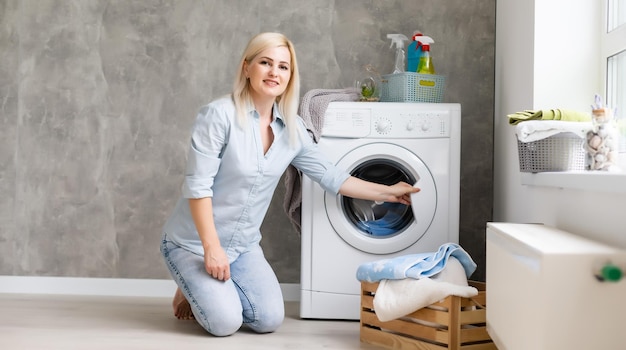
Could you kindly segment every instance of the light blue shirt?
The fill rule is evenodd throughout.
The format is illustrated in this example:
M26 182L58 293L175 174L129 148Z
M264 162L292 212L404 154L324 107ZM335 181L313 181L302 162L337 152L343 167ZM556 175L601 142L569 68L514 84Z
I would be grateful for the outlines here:
M279 180L288 166L292 164L322 186L324 190L336 194L343 183L350 175L346 172L335 167L319 150L308 134L304 122L298 117L299 139L291 144L283 119L275 105L273 109L273 120L270 125L274 134L274 140L267 153L263 154L258 112L253 109L249 111L248 125L242 128L237 124L234 104L230 96L216 100L200 109L193 127L182 194L164 228L164 233L175 243L199 255L205 254L190 212L188 199L212 197L215 224L221 244L232 262L252 244L257 244L261 238L260 228Z

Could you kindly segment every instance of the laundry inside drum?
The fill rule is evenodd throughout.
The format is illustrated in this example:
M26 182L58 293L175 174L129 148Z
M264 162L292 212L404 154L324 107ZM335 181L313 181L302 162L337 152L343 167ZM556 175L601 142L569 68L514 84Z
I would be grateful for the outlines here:
M378 203L373 201L343 197L343 210L346 217L362 234L373 237L380 238L387 238L402 233L413 221L413 213L410 206L398 203ZM400 164L387 159L375 159L364 162L350 173L354 176L364 180L388 185L392 185L401 181L411 184L415 182L415 177Z

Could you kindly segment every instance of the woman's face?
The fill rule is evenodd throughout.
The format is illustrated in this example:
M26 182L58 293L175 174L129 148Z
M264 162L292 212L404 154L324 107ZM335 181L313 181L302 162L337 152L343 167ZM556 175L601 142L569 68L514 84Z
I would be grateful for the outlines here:
M244 66L245 73L249 80L251 88L251 94L254 99L270 99L274 100L284 92L289 82L291 74L291 59L290 52L286 46L280 46L279 47L269 48L263 51L258 55L249 63L246 62Z

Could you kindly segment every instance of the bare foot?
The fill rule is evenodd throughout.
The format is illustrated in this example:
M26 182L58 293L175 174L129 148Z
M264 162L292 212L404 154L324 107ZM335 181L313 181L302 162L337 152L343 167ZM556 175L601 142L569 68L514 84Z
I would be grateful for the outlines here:
M178 287L173 300L172 306L173 304L174 315L180 320L191 320L195 318L192 312L191 307L189 303L180 289Z

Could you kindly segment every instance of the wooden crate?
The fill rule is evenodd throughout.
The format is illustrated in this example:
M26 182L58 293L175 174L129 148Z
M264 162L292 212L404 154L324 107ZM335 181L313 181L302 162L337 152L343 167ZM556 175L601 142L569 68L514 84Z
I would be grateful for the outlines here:
M478 289L479 293L476 297L468 298L449 296L443 300L416 311L402 318L386 322L379 321L375 313L373 302L378 283L361 282L360 341L392 349L439 350L443 349L458 350L497 350L486 330L486 283L470 281L470 284Z

